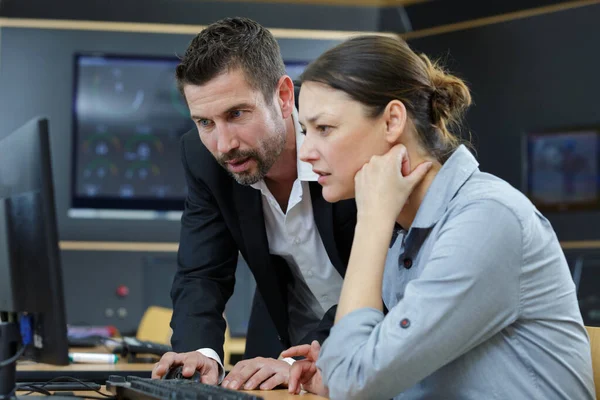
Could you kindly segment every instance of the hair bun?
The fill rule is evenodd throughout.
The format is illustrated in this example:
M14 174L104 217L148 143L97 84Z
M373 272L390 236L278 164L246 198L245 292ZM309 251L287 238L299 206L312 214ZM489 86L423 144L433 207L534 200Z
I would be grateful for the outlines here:
M421 55L426 65L431 84L431 104L432 122L437 125L442 124L445 126L451 124L459 123L466 109L470 106L472 101L469 89L462 80L455 76L447 73L439 66L431 62L427 56Z

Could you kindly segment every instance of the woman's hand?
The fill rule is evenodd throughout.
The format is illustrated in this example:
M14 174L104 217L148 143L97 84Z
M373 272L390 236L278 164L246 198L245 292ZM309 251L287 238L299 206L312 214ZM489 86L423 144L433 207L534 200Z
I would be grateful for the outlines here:
M424 162L420 164L411 172L410 160L405 145L399 144L390 149L385 155L372 157L355 176L355 187L357 208L359 217L382 219L386 221L391 220L395 221L415 187L420 183L431 167L432 162Z
M282 352L281 357L289 357L302 356L306 359L294 362L290 369L288 388L289 393L295 394L299 394L302 389L321 396L328 397L328 390L323 384L320 370L317 369L316 364L320 350L320 344L315 340L309 346L308 344L292 347Z

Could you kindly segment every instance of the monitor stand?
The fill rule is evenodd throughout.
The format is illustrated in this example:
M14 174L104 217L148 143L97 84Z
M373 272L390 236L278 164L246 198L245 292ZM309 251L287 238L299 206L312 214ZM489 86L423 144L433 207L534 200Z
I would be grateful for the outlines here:
M0 324L0 362L10 359L16 355L21 341L21 335L19 329L19 324L16 322L6 322L2 321ZM16 361L0 369L0 400L15 399Z

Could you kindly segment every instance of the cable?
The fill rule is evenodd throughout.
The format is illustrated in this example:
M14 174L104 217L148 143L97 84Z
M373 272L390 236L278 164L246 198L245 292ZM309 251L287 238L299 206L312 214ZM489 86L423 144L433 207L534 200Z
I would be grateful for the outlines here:
M16 362L24 353L28 345L31 343L33 331L32 326L32 316L28 314L23 314L18 318L19 320L18 327L20 331L22 343L21 347L14 356L6 360L0 362L0 369L8 366ZM9 320L12 319L10 314L6 313L2 313L6 315Z
M47 385L54 382L62 382L67 381L76 382L87 388L91 391L95 392L99 394L104 397L91 397L86 395L85 398L93 399L93 398L105 400L108 399L114 399L115 396L105 394L101 392L101 390L96 389L88 384L88 383L78 379L67 376L60 376L50 380L46 382L41 385L27 385L27 388L35 389L29 392L24 395L28 395L36 391L43 390L47 392L44 388Z
M47 390L44 389L35 385L21 385L17 388L20 390L24 389L28 389L31 390L23 395L29 395L35 392L43 394L49 396L53 394Z
M8 359L1 362L0 363L0 369L8 366L16 362L23 354L25 352L26 346L21 346L21 347L17 353L12 357Z

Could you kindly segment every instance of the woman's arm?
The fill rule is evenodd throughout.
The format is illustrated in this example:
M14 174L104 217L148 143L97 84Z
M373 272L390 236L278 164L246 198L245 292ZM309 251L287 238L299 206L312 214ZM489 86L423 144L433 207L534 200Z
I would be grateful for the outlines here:
M421 276L408 284L403 298L384 319L382 312L369 308L357 309L345 315L332 329L321 350L317 365L322 371L323 379L332 399L351 398L388 399L411 387L440 368L491 337L517 319L519 310L520 294L519 281L522 264L522 236L521 225L514 213L505 206L492 199L471 203L446 222L435 240L430 257ZM354 287L360 291L360 282L356 281Z
M371 308L381 311L383 307L381 296L384 265L393 229L397 218L414 188L419 185L432 166L432 162L422 162L411 171L408 153L405 146L400 144L395 146L383 156L373 156L355 176L355 189L357 209L357 223L350 257L336 313L336 323L352 311L363 308Z
M386 257L395 222L392 218L387 221L383 219L359 219L356 227L353 245L345 278L336 315L336 323L352 311L363 308L371 308L381 311L383 306L382 301L382 280Z

